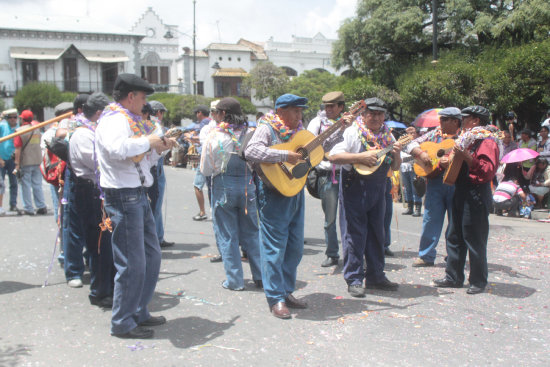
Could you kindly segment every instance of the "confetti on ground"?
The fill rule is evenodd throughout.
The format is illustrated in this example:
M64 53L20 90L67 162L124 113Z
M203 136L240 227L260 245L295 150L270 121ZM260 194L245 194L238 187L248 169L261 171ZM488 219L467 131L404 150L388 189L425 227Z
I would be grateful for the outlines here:
M215 306L219 306L223 305L223 302L219 303L215 303L204 299L189 295L188 295L183 291L179 291L174 293L165 292L166 295L168 295L188 300L199 302L203 304L206 304Z
M202 348L211 347L227 350L240 351L239 349L227 347L214 345L210 344L205 344L200 346L191 348L191 350L198 351L202 349Z
M332 298L335 300L338 300L343 299L343 296L337 296Z
M146 349L153 349L155 348L155 344L153 344L150 346L145 345L140 342L138 342L134 345L128 345L127 347L132 351L140 351Z

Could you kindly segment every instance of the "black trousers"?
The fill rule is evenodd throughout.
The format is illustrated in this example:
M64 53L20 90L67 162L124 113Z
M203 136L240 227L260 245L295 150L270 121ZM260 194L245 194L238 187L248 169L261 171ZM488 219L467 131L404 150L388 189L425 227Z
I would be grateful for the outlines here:
M467 252L469 253L470 271L469 280L470 284L483 288L487 285L488 272L487 259L487 244L489 227L488 214L489 216L488 203L491 197L489 183L481 185L470 185L464 186L457 184L454 195L451 219L448 230L447 245L447 253L446 278L456 283L463 284L465 279L464 270Z

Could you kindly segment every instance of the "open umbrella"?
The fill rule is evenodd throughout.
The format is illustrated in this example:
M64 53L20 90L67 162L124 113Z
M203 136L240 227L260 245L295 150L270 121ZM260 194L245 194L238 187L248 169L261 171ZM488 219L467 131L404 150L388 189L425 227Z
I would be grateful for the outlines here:
M386 126L390 128L400 128L405 129L407 126L404 124L403 123L391 120L385 122Z
M527 148L520 148L512 151L507 154L501 159L501 163L508 163L521 162L532 159L536 158L539 154L539 153L531 149Z
M440 125L440 122L438 113L442 109L438 108L427 110L418 115L414 121L413 120L413 125L417 127L424 128L436 127Z

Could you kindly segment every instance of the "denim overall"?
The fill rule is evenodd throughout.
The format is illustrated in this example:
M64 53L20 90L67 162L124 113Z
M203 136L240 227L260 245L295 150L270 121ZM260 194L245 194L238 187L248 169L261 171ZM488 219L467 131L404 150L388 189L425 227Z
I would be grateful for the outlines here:
M303 255L304 239L304 218L305 202L304 189L292 197L286 197L257 179L258 203L258 211L260 222L260 243L263 285L268 304L271 307L279 302L284 302L286 297L295 291L297 268ZM277 145L280 141L271 127L272 143Z
M224 172L213 177L212 184L213 217L216 240L223 260L226 277L224 287L235 290L244 288L243 272L239 244L247 253L253 280L262 280L261 271L258 220L256 201L256 189L251 172L248 168L245 161L239 158L237 154L231 154Z
M342 168L339 196L340 204L340 223L342 243L344 258L344 277L348 285L362 285L364 279L369 283L379 283L385 280L384 268L385 264L384 249L385 235L384 220L386 208L386 197L387 173L390 167L385 161L372 175L360 175L353 169L349 171ZM365 274L363 264L366 259L367 270Z

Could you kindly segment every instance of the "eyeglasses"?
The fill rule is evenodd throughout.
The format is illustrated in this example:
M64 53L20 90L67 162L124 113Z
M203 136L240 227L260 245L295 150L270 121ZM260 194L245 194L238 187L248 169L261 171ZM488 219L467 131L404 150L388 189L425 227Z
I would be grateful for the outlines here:
M7 119L17 119L17 116L7 116Z

